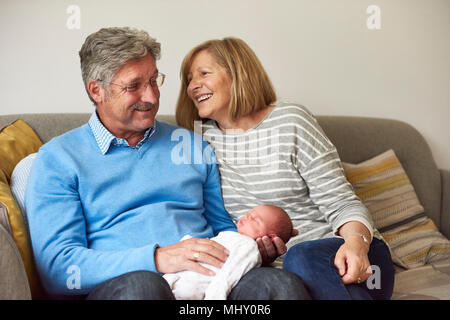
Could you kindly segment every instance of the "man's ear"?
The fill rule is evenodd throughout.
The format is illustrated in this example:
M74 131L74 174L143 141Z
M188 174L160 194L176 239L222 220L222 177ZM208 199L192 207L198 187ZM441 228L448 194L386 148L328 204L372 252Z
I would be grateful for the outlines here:
M299 233L299 231L297 229L293 228L292 230L291 237L294 237L298 235Z
M97 105L102 102L104 101L105 94L104 90L105 91L98 83L98 82L91 80L89 80L87 86L88 91L91 97L96 103Z

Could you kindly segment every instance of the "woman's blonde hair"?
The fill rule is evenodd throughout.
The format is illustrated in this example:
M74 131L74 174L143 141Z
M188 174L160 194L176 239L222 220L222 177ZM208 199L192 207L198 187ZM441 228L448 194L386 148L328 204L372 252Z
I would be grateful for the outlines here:
M242 40L237 38L228 37L221 40L209 40L195 47L187 54L182 63L180 72L181 82L181 86L176 108L176 118L178 125L193 130L194 126L194 121L201 119L193 102L187 95L188 79L188 75L193 61L196 55L201 51L206 50L215 57L216 62L226 70L232 79L231 96L228 117L233 121L241 117L258 111L263 109L276 101L276 94L271 82L267 74L258 58L251 48Z

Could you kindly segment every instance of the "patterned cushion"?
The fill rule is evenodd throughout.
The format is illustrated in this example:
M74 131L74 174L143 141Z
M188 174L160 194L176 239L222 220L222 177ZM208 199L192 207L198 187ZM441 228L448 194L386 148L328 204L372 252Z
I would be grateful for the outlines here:
M424 209L420 203L411 183L393 150L389 150L384 153L373 158L358 164L343 163L347 178L354 188L356 193L367 207L371 213L376 227L390 247L394 263L404 268L413 268L450 257L450 241L441 234L431 219L425 216Z
M16 201L11 192L10 185L10 179L14 168L19 161L26 156L31 153L37 152L42 143L32 128L27 125L23 120L18 120L0 130L0 202L5 206L8 217L9 230L22 258L28 278L33 298L37 298L42 297L43 292L33 260L31 246L28 231L21 212Z

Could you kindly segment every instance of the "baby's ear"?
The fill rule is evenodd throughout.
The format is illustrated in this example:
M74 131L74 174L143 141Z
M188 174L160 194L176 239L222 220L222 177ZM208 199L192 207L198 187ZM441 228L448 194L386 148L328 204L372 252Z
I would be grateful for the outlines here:
M291 237L294 237L298 235L299 233L299 231L297 229L293 228L292 230Z

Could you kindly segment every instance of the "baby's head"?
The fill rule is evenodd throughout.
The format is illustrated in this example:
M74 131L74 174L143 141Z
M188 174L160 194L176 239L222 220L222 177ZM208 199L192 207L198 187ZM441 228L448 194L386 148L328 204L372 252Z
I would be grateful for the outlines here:
M237 226L238 232L254 239L267 235L278 235L286 244L293 234L293 228L291 220L288 214L282 209L278 207L270 205L258 205L249 211L239 219Z

